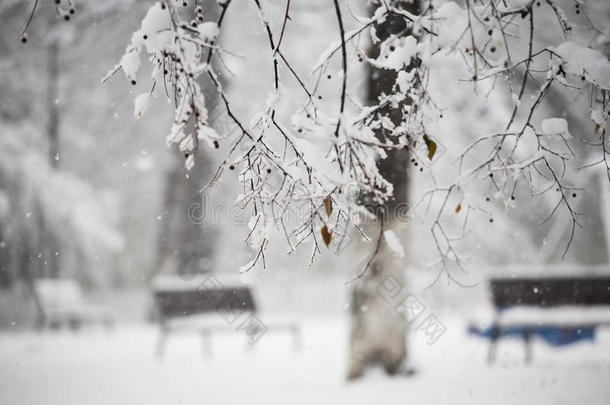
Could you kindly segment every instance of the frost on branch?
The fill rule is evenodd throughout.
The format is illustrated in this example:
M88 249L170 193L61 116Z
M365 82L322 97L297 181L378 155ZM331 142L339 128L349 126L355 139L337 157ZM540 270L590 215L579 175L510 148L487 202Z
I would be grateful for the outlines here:
M576 4L577 14L588 11L581 4L551 0L466 0L458 4L450 1L422 2L420 16L405 11L399 0L377 1L370 18L352 16L357 28L346 30L341 1L333 1L337 35L313 65L311 75L301 78L284 52L291 21L290 1L280 5L261 0L245 1L239 4L257 9L259 26L267 39L271 89L265 107L253 117L238 117L219 81L224 66L211 64L213 57L221 62L225 51L219 43L220 27L233 2L229 0L218 1L219 18L211 22L199 6L184 7L181 1L165 0L153 4L118 64L107 77L120 69L135 86L141 61L150 60L153 68L150 96L141 95L136 98L135 116L143 115L151 95L164 91L174 107L174 122L167 140L185 153L187 169L193 165L192 154L201 139L216 147L225 143L227 153L209 185L214 185L227 169L237 170L243 191L235 203L253 214L245 240L255 253L242 272L264 262L270 234L282 233L290 253L305 242L312 242L312 261L324 245L340 249L352 227L373 214L369 208L386 204L393 197L393 185L380 174L379 165L393 149L410 150L413 169L428 174L435 186L420 198L443 269L452 262L462 266L456 243L464 236L472 212L494 219L477 201L475 183L493 189L493 196L512 208L517 190L525 186L533 197L555 191L550 216L563 211L572 220L572 237L579 220L570 198L575 193L568 170L573 167L577 152L565 118L549 112L548 95L569 107L568 94L589 94L588 114L595 125L595 153L610 177L608 142L606 134L610 63L596 48L608 40L599 29L593 39L577 37L562 4ZM468 133L468 145L451 153L458 158L453 165L443 161L442 182L433 164L442 159L441 146L453 144L454 133L440 132L438 123L450 101L437 96L436 83L446 83L448 75L456 86L468 86L476 97L483 96L506 106L507 114L489 131ZM390 91L364 105L355 93L354 85L358 78L353 66L362 62L396 72ZM227 115L239 130L233 134L218 134L210 127L201 86L204 82L216 90ZM321 80L332 77L339 80L336 105L321 102ZM378 34L377 27L390 19L403 28L386 38ZM447 217L465 215L463 226L454 233L449 229ZM289 115L278 112L288 99L300 101L299 107ZM384 237L398 255L402 251L393 233ZM284 83L290 81L298 85L299 94L286 94ZM370 55L368 43L379 45L379 55ZM554 30L553 41L548 41L548 30ZM540 34L540 24L545 26L546 37ZM457 174L448 182L446 172Z
M478 2L467 0L463 7L449 1L431 12L428 28L435 33L430 39L430 55L421 59L433 69L439 57L459 57L468 76L459 79L472 82L474 93L484 92L489 97L507 92L513 105L504 125L487 134L473 134L475 139L458 156L458 177L455 181L428 191L421 202L437 202L438 212L432 222L431 229L444 266L449 260L461 265L455 242L465 234L467 214L463 227L453 234L448 233L443 215L448 214L457 206L490 215L472 196L472 180L489 184L496 198L504 201L507 207L512 207L519 188L525 186L533 197L544 195L553 201L548 219L558 213L569 216L572 226L566 252L580 223L573 202L576 189L571 174L577 171L578 152L584 142L600 149L596 164L603 165L610 179L609 150L604 124L595 120L601 118L601 111L608 111L608 81L610 77L610 64L605 56L596 50L581 44L573 33L576 24L569 21L561 5L570 2L514 0ZM587 138L573 139L564 118L545 117L546 100L550 93L554 99L573 110L590 108L598 141L591 142ZM590 105L568 105L578 94L586 94ZM558 45L547 42L550 29L546 27L554 27ZM607 39L600 33L591 44L603 44ZM576 14L588 11L579 3L570 3L576 7ZM584 24L591 24L587 17Z
M148 93L142 93L135 98L134 103L134 116L135 118L139 118L145 113L148 108L150 104L150 94Z
M140 29L133 33L131 40L119 62L106 76L103 81L107 80L120 69L132 85L137 85L137 77L142 58L147 58L152 64L152 85L147 97L146 93L138 96L135 101L134 113L137 119L145 112L150 101L150 96L159 91L163 91L174 108L174 122L170 133L167 137L168 144L176 144L185 157L185 165L188 170L192 167L194 160L192 155L198 146L198 140L202 140L213 146L218 145L219 135L208 125L208 112L205 105L205 99L198 78L205 74L214 75L209 66L209 58L218 34L218 27L215 22L205 21L201 7L196 8L191 20L183 19L180 8L184 2L168 1L155 2L142 21Z

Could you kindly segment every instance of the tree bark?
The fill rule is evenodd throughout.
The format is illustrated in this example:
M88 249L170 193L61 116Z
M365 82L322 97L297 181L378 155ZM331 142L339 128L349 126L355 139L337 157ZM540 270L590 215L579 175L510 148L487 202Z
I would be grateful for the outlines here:
M208 160L203 152L199 151L196 156L195 165L191 171L187 172L183 165L183 161L178 153L173 153L172 162L166 176L166 181L158 240L157 255L153 268L155 273L173 273L183 275L194 274L211 270L211 264L214 242L212 225L206 222L206 211L205 196L199 191L205 186L206 174L210 172Z
M179 274L184 277L195 274L212 270L215 235L214 224L211 223L206 205L206 195L201 191L207 183L207 177L211 170L211 161L208 155L201 148L194 151L195 165L189 172L184 168L184 158L179 152L172 152L172 159L166 175L166 187L164 193L161 221L157 245L157 256L152 266L154 274L163 273ZM206 11L206 17L214 21L217 17L217 6L210 0L204 0L198 4ZM218 97L214 88L209 88L208 92L203 84L206 107L211 111L213 106L218 102Z
M57 39L52 39L47 48L47 80L46 99L48 119L47 124L47 136L49 144L49 165L54 169L59 169L59 155L60 151L59 140L59 130L60 114L57 103L59 95L59 68L58 63L59 45ZM40 229L42 243L43 265L43 276L56 278L60 276L60 260L61 248L53 229L50 229L43 219L43 223Z
M59 49L58 40L54 39L49 43L47 51L47 91L46 96L48 119L47 126L47 130L49 146L49 162L51 167L55 168L59 168L59 135L58 131L59 125L59 114L57 102L58 98L58 82L59 78L58 69L58 55Z
M600 185L601 192L600 195L601 216L603 221L606 242L606 246L607 262L610 263L610 186L607 172L603 169L599 171L598 178Z
M382 241L379 245L374 258L364 275L355 282L352 291L352 322L350 342L350 364L347 377L351 380L363 375L368 366L380 364L388 374L396 374L404 371L407 359L407 324L395 309L404 295L406 280L405 274L406 266L406 258L396 256L386 243ZM393 231L403 245L406 232L406 224L397 220L396 212L406 209L408 184L407 179L407 168L409 161L409 152L405 149L388 150L388 157L377 163L381 173L394 187L394 197L382 207L371 207L376 215L376 223L364 226L369 235L378 235L383 240L382 232ZM371 67L368 73L368 104L377 104L379 95L392 93L397 72L389 69L379 69ZM405 31L406 27L403 19L399 17L389 17L381 24L376 25L376 32L381 41L389 37ZM419 12L417 1L412 2L394 1L394 5L415 14ZM402 118L400 111L393 111L389 105L384 113L397 125ZM370 57L376 58L380 50L378 45L374 45L370 51Z

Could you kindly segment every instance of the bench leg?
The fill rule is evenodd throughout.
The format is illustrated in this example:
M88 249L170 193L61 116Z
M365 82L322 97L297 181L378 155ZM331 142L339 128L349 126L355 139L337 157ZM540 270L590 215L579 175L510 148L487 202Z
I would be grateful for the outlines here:
M155 350L157 358L162 358L164 355L165 350L169 333L169 329L166 325L162 325L160 329L160 331L156 346L156 350Z
M492 365L495 362L498 342L500 338L501 332L501 328L497 325L493 325L491 330L490 345L488 350L488 354L487 361L488 365Z

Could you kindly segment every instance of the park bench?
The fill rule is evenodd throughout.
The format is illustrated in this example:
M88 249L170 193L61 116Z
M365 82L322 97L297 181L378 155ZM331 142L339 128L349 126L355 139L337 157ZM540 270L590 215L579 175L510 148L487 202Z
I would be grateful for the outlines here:
M170 333L178 331L196 331L201 334L204 352L211 354L210 338L212 332L242 332L246 337L250 348L268 331L285 331L291 333L294 349L300 348L301 331L299 325L294 321L280 317L264 316L259 315L251 288L233 277L213 274L205 274L184 279L168 276L156 278L153 283L154 301L159 319L160 331L156 349L157 356L163 357Z
M40 325L43 329L48 328L59 328L64 326L76 329L84 324L91 323L100 323L110 328L114 324L115 314L113 310L105 306L95 305L85 302L80 286L75 280L69 279L38 279L34 281L34 288L39 300L42 313Z
M489 284L495 312L494 320L490 329L490 343L487 363L492 364L495 360L499 340L504 336L517 335L523 340L525 348L525 362L532 362L532 336L546 334L549 338L566 339L567 342L580 339L582 333L589 333L592 341L594 328L602 326L610 326L610 277L600 276L584 277L576 276L548 278L527 277L511 278L492 278Z

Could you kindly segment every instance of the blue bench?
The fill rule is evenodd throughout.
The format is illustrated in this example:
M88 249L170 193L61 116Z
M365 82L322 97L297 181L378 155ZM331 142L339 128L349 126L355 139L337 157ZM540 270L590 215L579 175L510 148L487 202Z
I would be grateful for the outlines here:
M493 323L488 330L478 333L491 339L488 354L488 363L493 364L495 360L499 341L502 337L517 336L523 340L525 348L525 361L529 363L532 359L532 338L538 336L552 344L559 345L585 339L593 340L595 328L601 326L610 326L610 277L581 277L574 276L570 277L550 277L546 278L532 277L506 278L494 278L490 280L490 291L495 311Z

